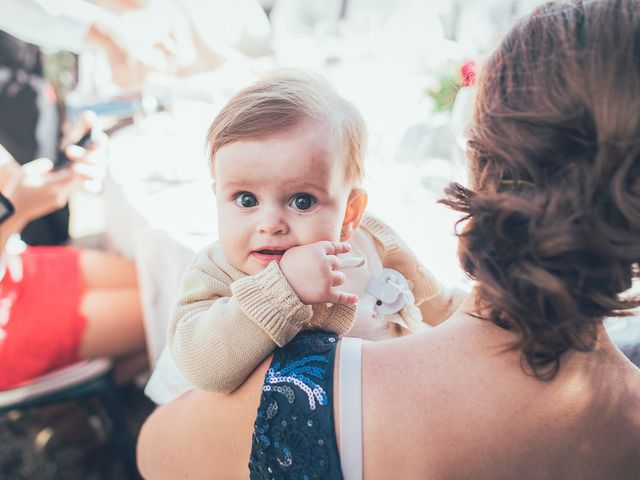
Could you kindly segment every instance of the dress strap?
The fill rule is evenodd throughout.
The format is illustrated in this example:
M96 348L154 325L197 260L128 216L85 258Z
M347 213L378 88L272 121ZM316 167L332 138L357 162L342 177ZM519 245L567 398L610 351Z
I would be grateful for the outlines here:
M340 441L339 445L342 473L345 480L361 480L363 476L362 414L361 361L361 355L362 339L353 337L342 337L340 347L339 387L340 419Z

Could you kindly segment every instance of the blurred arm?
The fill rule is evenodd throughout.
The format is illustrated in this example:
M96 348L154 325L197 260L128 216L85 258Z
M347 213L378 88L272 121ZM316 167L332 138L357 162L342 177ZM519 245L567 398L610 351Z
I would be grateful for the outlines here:
M80 52L85 45L91 30L97 24L109 24L113 22L112 16L102 9L82 0L0 0L0 9L3 13L0 17L0 29L22 40L46 49L59 50L66 50L76 53Z

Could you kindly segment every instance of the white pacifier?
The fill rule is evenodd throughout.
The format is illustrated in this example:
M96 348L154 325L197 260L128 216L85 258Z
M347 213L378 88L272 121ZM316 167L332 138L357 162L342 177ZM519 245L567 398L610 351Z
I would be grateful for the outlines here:
M411 292L407 281L402 274L395 270L384 267L382 275L369 281L366 287L366 292L375 298L374 308L374 316L392 314L400 311L404 305L413 301L413 296Z
M364 257L355 254L351 253L339 255L338 257L340 261L340 269L358 268L363 266L367 263Z

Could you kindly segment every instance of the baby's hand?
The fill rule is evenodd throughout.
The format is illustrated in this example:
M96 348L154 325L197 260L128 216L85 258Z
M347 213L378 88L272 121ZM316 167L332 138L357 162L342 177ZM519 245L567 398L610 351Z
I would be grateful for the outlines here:
M280 268L288 282L302 302L308 305L325 303L342 304L355 304L359 300L356 295L340 291L335 288L345 283L345 275L340 270L340 260L336 255L349 252L351 247L347 242L341 242L320 241L311 244L290 248L284 254L279 263Z

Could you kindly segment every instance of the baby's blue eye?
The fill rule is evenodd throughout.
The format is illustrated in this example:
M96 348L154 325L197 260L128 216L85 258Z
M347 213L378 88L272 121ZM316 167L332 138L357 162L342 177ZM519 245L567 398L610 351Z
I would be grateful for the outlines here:
M290 202L290 206L295 209L300 210L307 210L314 206L317 202L313 196L304 193L300 193L293 196Z
M235 198L235 203L239 206L243 208L250 208L254 207L258 204L258 200L252 193L246 192L242 192L237 194Z

